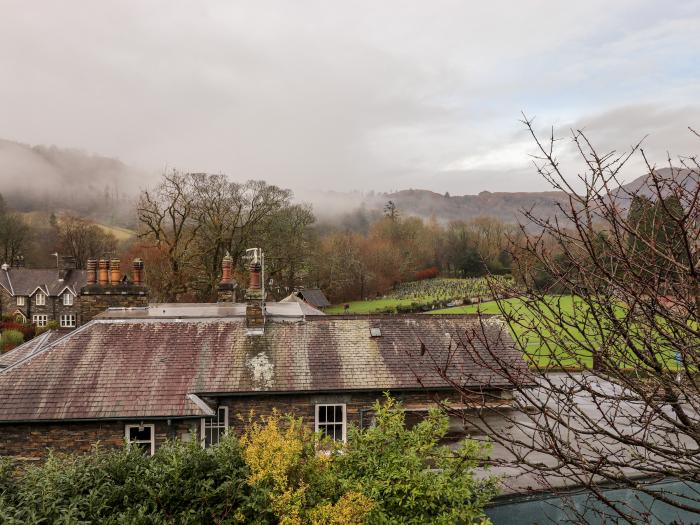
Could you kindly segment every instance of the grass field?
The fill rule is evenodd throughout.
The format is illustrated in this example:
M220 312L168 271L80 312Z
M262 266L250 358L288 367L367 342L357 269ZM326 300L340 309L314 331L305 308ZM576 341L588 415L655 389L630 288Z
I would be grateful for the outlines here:
M112 226L100 223L94 223L106 233L110 233L114 235L118 241L125 241L130 239L136 235L135 231L130 229L117 226ZM44 226L47 224L49 216L48 212L35 211L33 212L21 212L20 214L24 221L31 226Z
M534 331L541 326L539 320L535 318L536 312L529 308L524 300L520 298L513 298L501 301L501 305L507 314L515 316L522 321L516 325L510 327L512 335L522 346L529 358L541 366L549 366L578 368L584 366L592 367L592 359L590 353L583 349L577 343L587 338L590 340L591 334L585 335L585 328L563 331L558 334L562 340L562 345L547 348ZM562 315L572 319L577 315L583 315L583 305L572 296L553 296L546 296L547 307L553 314ZM482 303L443 309L430 312L430 314L501 314L497 301L490 301Z
M579 368L592 366L591 352L581 343L586 342L590 346L601 340L605 332L597 328L593 322L587 307L581 299L571 296L560 296L552 295L544 297L546 304L544 312L549 321L544 325L550 327L556 324L551 321L561 316L567 320L567 327L559 326L556 332L543 329L543 320L537 318L539 312L527 304L526 300L519 298L500 301L505 313L521 321L509 327L513 336L533 362L544 367L554 367ZM483 303L433 311L429 314L501 314L498 305L494 300ZM674 371L678 369L674 352L669 350L664 337L660 335L658 348L668 369ZM620 367L625 368L632 368L637 361L629 351L620 351ZM639 345L643 345L644 337L636 338L634 324L629 332ZM621 303L616 314L621 318L628 313ZM534 330L539 329L545 336L543 342ZM552 339L558 340L553 344Z
M475 299L490 295L490 289L485 278L460 279L456 278L436 278L403 283L396 286L386 297L363 301L355 301L347 303L349 307L347 313L356 314L365 314L385 312L391 309L421 305L428 305L440 301L445 302L468 299ZM326 308L325 312L329 314L345 314L344 303ZM495 278L505 280L505 276Z
M116 226L110 226L98 223L97 225L106 233L110 233L114 235L118 241L123 241L128 240L135 236L136 232L129 229Z

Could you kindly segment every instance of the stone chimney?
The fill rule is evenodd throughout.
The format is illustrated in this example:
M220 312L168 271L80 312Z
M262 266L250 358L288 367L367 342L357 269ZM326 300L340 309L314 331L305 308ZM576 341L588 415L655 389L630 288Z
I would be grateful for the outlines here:
M227 251L222 260L222 278L217 288L217 302L221 303L228 302L232 303L236 301L236 292L237 284L233 280L232 275L233 259Z
M106 259L95 260L91 259L87 261L87 283L80 291L80 315L79 324L85 324L99 314L109 308L119 307L123 308L138 307L148 307L148 290L144 283L144 265L142 259L135 259L132 263L132 280L121 279L120 260L115 258L110 260Z
M74 257L70 256L62 256L59 261L58 276L59 281L63 281L67 280L72 270L76 269L76 262Z
M250 272L249 286L246 292L246 324L248 335L261 335L264 333L265 321L265 312L264 295L261 284L262 260L261 252L258 248L253 251L253 257L249 268Z

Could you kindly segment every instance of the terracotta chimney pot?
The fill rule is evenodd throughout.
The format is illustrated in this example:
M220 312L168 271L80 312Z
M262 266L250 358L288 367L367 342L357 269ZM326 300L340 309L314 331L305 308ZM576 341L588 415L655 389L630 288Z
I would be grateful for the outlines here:
M233 259L227 251L226 254L223 258L222 263L222 276L221 283L227 284L232 282L232 271Z
M87 285L92 285L96 284L97 280L97 259L88 259L86 264L87 274Z
M141 285L143 282L143 271L144 265L143 260L139 258L135 258L132 263L132 282L137 285Z
M252 290L261 290L261 265L258 261L250 265L250 273L249 288Z
M99 268L98 281L100 285L105 285L109 284L109 261L105 259L100 259L98 264Z
M110 263L111 277L111 285L115 285L119 284L120 278L120 260L116 258L113 258Z

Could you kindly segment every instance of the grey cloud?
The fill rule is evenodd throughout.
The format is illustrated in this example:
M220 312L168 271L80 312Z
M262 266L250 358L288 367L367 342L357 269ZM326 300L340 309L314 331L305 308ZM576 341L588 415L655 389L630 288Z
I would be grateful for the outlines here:
M0 21L0 75L13 80L0 83L0 137L22 142L77 147L122 160L156 175L165 165L187 170L224 172L237 179L260 178L298 190L388 190L414 186L456 193L476 193L482 190L547 189L530 169L518 119L521 108L539 115L542 121L571 122L632 102L670 104L690 98L682 80L665 86L650 72L685 39L694 39L698 8L680 1L673 9L650 2L596 2L583 3L469 2L446 1L336 2L99 2L45 3L6 1ZM615 91L617 80L608 74L623 62L629 94ZM489 159L522 149L523 158L489 164ZM687 70L688 86L696 74ZM462 170L459 162L476 168Z

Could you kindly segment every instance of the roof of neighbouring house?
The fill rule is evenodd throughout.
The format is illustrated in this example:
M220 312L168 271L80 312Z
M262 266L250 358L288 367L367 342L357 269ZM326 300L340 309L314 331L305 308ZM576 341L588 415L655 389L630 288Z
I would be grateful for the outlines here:
M193 395L239 395L291 393L440 389L449 386L435 371L436 366L447 366L451 378L474 388L509 388L509 381L494 371L494 357L474 334L482 326L477 318L464 316L309 316L268 318L263 336L249 336L243 316L200 317L168 314L162 307L160 318L141 311L141 316L124 317L126 310L113 310L35 352L0 372L0 422L113 418L196 417L209 414ZM511 363L513 374L527 369L507 330L496 319L485 325L485 335L497 357ZM457 344L464 344L469 349L454 352ZM287 311L299 304L288 302ZM421 347L430 351L422 355Z
M57 269L37 269L23 268L10 268L0 270L0 285L8 291L12 296L31 296L37 289L50 296L56 296L62 293L66 287L77 296L81 287L85 286L87 279L86 270L71 269L65 280L60 280Z
M315 307L311 304L306 301L298 295L298 292L295 292L280 300L280 303L287 303L294 302L299 304L305 315L325 315L324 312Z
M323 292L319 289L305 289L303 290L299 290L296 294L308 303L317 308L323 308L331 305Z
M47 345L68 334L72 330L49 330L39 335L9 351L0 355L0 369L9 367L39 351Z

